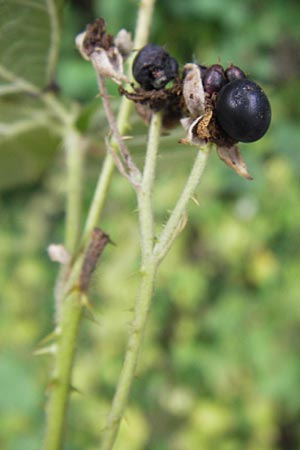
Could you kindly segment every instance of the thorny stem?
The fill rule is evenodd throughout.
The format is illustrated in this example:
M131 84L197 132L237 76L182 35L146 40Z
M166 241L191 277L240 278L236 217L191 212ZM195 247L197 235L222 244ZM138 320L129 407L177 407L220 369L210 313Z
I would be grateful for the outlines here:
M44 450L60 450L63 442L63 430L66 419L68 401L69 399L72 369L80 320L82 313L82 298L76 290L73 285L81 271L84 251L88 248L90 236L93 229L97 224L101 215L114 168L114 162L111 155L107 154L104 161L81 240L81 250L77 255L68 278L59 286L62 294L57 295L62 301L62 308L57 327L60 331L60 337L57 342L57 349L54 361L53 378L54 382L50 391L47 409L47 420L44 444ZM154 0L141 0L139 6L138 17L136 29L135 45L138 49L147 43L153 8ZM117 121L118 132L122 135L127 128L132 105L126 98L122 98ZM44 96L45 101L57 115L61 117L62 123L66 123L67 114L63 115L63 109L60 104L53 104L52 97ZM32 87L23 84L22 88ZM151 299L152 290L148 296Z
M62 306L61 319L59 327L59 333L56 346L55 361L55 366L49 388L49 398L47 406L47 414L48 418L44 442L44 450L58 450L62 448L62 444L66 413L69 400L69 394L71 390L71 376L75 350L74 342L77 336L82 310L81 294L77 291L74 291L66 298Z
M152 255L154 239L154 225L152 201L152 195L155 173L159 139L161 131L161 113L155 113L152 117L149 130L147 149L144 167L142 182L140 188L137 192L140 223L142 257L142 261L147 261Z
M126 407L130 390L135 373L143 337L149 309L152 297L154 283L156 272L156 265L150 262L144 269L141 278L135 306L134 319L132 323L125 356L121 373L118 382L110 412L107 418L105 430L103 431L101 450L111 450L114 445L122 418Z
M152 118L149 130L148 142L142 181L140 186L137 190L138 207L139 211L142 256L141 265L141 277L140 284L135 305L134 317L131 328L124 362L115 393L110 412L107 419L105 430L103 434L101 450L112 450L124 412L126 407L131 386L135 373L152 297L156 272L158 264L152 257L154 235L153 234L153 222L152 195L161 125L161 113L155 113Z
M161 234L158 238L157 242L154 248L153 257L159 262L165 257L174 240L180 231L180 223L186 211L188 203L194 194L204 170L210 153L210 147L207 146L199 149L191 171L187 181L175 207L172 212Z
M107 152L111 149L113 158L116 164L120 171L131 183L135 187L139 185L141 176L140 172L136 166L133 162L131 156L123 139L118 129L111 107L108 97L107 91L103 77L98 73L96 68L97 80L100 94L101 94L103 106L105 111L106 116L112 135L111 142L107 142ZM115 152L116 147L118 149L124 162L126 169L124 168L123 164ZM92 63L93 59L91 55ZM128 174L126 171L127 168Z
M89 211L84 230L81 243L85 244L94 226L96 226L100 219L115 165L111 154L107 153L104 160L103 164ZM140 0L134 39L134 48L138 49L142 47L147 43L149 34L155 0ZM121 137L129 127L129 117L133 106L131 102L123 96L122 98L117 119L117 128ZM131 70L131 66L134 55L133 53L128 61L129 70ZM114 147L112 140L111 141L111 146Z
M180 230L181 220L191 196L193 195L203 173L209 153L209 148L204 148L199 150L193 166L184 188L172 213L156 245L153 250L153 231L152 192L156 157L160 126L160 118L158 114L153 117L149 132L148 147L144 169L142 185L146 190L146 202L138 190L142 253L141 279L135 306L134 317L129 336L125 358L104 432L100 450L112 450L115 442L120 424L124 414L137 365L152 298L156 274L159 264L166 254L171 244Z

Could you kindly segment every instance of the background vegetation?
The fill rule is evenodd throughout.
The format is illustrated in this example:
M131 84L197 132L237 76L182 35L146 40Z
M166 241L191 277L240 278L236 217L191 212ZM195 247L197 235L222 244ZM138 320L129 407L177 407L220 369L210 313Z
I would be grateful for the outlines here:
M254 0L159 0L156 5L151 40L166 47L182 64L194 60L206 64L234 62L264 87L272 103L273 117L270 132L259 142L241 147L254 181L248 182L238 177L213 155L199 190L199 207L191 203L189 223L164 262L159 276L138 375L115 450L241 450L300 450L300 194L300 33L300 3L295 0L262 2ZM48 380L49 360L32 356L37 344L53 327L53 287L58 267L47 258L46 248L49 243L63 241L65 175L63 154L56 134L33 98L24 98L16 93L0 97L0 210L0 278L2 305L0 320L0 447L7 450L40 450L44 420L45 388ZM79 391L72 399L67 450L95 450L121 365L136 285L135 273L138 266L138 241L134 194L127 182L115 173L101 226L116 244L106 249L99 268L92 281L91 298L99 324L83 322L73 383ZM105 18L112 34L122 27L134 30L136 3L132 0L75 0L66 4L61 50L56 76L60 96L83 107L78 126L91 139L86 156L84 190L85 213L94 188L104 152L102 139L107 126L102 116L93 70L74 49L74 36L99 14ZM183 131L179 128L163 137L155 193L155 209L162 222L174 201L196 151L178 144ZM0 0L0 56L14 55L19 49L7 38L12 22L7 1ZM144 149L146 128L134 114L132 120L132 151L140 162ZM33 51L20 54L19 70L41 80ZM20 7L12 11L20 25L15 32L16 40L36 32ZM25 118L35 124L9 133L11 124L24 125ZM36 35L35 45L42 47L43 40ZM110 85L110 93L116 96L116 89Z

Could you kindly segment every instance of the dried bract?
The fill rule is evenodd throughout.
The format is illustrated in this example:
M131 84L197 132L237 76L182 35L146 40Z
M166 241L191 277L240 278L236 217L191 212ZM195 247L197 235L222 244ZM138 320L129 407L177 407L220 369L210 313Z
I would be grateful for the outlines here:
M186 107L192 118L200 116L204 113L205 109L205 97L201 75L200 67L197 64L189 63L184 66L184 70L185 76L183 82L183 95Z
M116 46L123 57L124 59L127 58L133 49L133 44L132 40L131 33L124 29L121 29L117 34L115 38L114 39L115 46Z
M110 78L119 85L122 82L128 82L128 78L123 74L123 67L124 45L122 48L122 42L126 41L125 46L129 47L129 39L128 35L125 36L125 30L121 30L122 32L118 39L118 44L117 46L112 35L106 33L105 24L104 19L100 18L93 23L88 25L86 31L78 35L75 41L78 48L82 56L87 60L91 61L95 69L100 76Z

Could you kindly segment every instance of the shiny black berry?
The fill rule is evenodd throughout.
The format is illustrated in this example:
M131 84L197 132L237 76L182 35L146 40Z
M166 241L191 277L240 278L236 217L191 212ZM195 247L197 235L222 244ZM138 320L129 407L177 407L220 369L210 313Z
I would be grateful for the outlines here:
M261 138L266 132L269 127L271 119L271 111L270 104L267 97L261 88L255 83L247 79L237 79L226 84L219 93L217 99L215 108L217 121L222 129L234 140L244 142L252 142Z
M157 45L152 44L148 44L139 51L133 63L133 75L136 80L145 90L160 89L165 87L168 82L175 78L178 74L178 65L175 59L170 56L164 49Z
M225 85L227 81L225 77L224 71L222 66L218 64L215 64L206 69L206 70L203 76L203 81L204 91L208 93L210 95L216 92L220 91L221 88Z
M234 80L237 79L241 79L246 78L246 76L244 72L238 67L231 64L225 71L225 75L227 79L229 82Z

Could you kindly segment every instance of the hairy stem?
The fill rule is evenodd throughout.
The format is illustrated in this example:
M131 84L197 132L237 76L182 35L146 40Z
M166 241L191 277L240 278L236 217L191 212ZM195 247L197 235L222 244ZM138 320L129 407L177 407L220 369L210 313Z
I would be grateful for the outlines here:
M124 361L110 412L108 416L105 429L103 433L101 450L112 450L126 406L132 382L134 378L139 355L142 342L149 309L152 297L156 271L156 266L152 263L148 263L143 269L135 307L134 318L131 329Z
M161 129L161 113L155 113L152 117L150 125L146 156L144 167L142 182L140 187L137 192L140 223L142 258L143 262L147 261L152 255L154 239L154 224L152 202L152 195L156 164L159 140Z
M82 244L86 243L91 231L98 223L100 219L110 183L115 165L111 154L107 153L104 160L95 191L89 211L84 230L82 240ZM151 24L155 0L140 0L139 5L134 41L134 50L142 47L147 43ZM119 135L123 135L129 127L129 117L133 106L132 102L123 97L122 98L116 122ZM130 72L134 54L132 54L128 61L128 66ZM110 145L115 148L116 144L112 138ZM132 78L130 73L129 79Z
M198 152L193 166L187 181L174 209L173 210L154 248L153 257L159 262L165 257L174 240L180 231L180 224L183 217L186 212L187 206L197 187L206 165L208 157L210 153L210 147L206 146L198 150Z
M47 424L44 442L44 450L58 450L62 448L63 436L67 408L69 400L69 394L71 390L71 376L75 350L74 342L78 333L78 329L82 312L81 295L78 291L73 291L65 300L62 308L61 319L58 330L58 335L55 358L55 368L50 381L49 394L49 398L47 406Z
M98 223L105 202L114 167L114 162L111 155L107 154L104 161L81 240L81 247L75 258L69 275L59 286L60 292L56 295L61 301L61 311L57 326L60 333L54 358L53 381L49 396L47 408L47 420L44 444L44 450L58 450L62 448L64 423L65 424L70 391L71 374L82 309L82 302L81 295L74 288L81 271L84 258L83 256L88 247L91 234L93 229ZM135 47L142 47L147 42L151 20L154 0L140 0L136 30ZM122 98L117 121L117 127L120 134L124 133L128 125L132 105L126 98ZM69 122L63 119L67 117L63 109L53 96L46 95L41 98L62 120L65 125ZM151 298L154 273L149 272L148 276L142 276L149 292L148 297ZM28 89L35 94L39 93L35 88L19 80L10 80L18 83L24 90ZM75 248L75 237L68 237L70 247ZM67 228L71 227L71 220ZM69 230L66 235L72 234ZM0 65L0 75L2 69Z
M102 442L101 450L112 450L115 442L120 424L124 414L137 365L152 298L156 274L159 264L166 254L179 231L181 220L186 210L187 205L197 186L203 173L209 153L209 148L199 150L190 174L176 205L157 243L153 250L153 226L152 193L161 120L160 114L155 114L152 119L149 134L148 145L141 187L137 192L139 208L141 236L142 257L141 270L141 279L135 306L134 317L129 336L127 348L123 365L115 393L111 409L108 416Z
M111 154L107 152L103 162L102 169L99 176L97 184L88 214L83 233L81 244L85 245L93 228L99 223L108 191L115 165ZM117 128L122 136L128 127L128 123L132 105L125 97L123 97L121 103L117 120ZM111 142L112 147L115 148L116 144Z
M118 382L110 412L108 416L102 442L101 450L112 450L124 412L126 407L131 386L134 378L140 350L147 321L148 313L151 302L157 266L157 263L153 260L152 255L154 237L153 232L153 222L152 195L161 125L161 113L155 113L152 118L149 130L148 142L143 174L142 182L137 191L137 195L139 214L142 256L141 265L141 279L135 306L134 317L129 337L125 358L120 376Z

